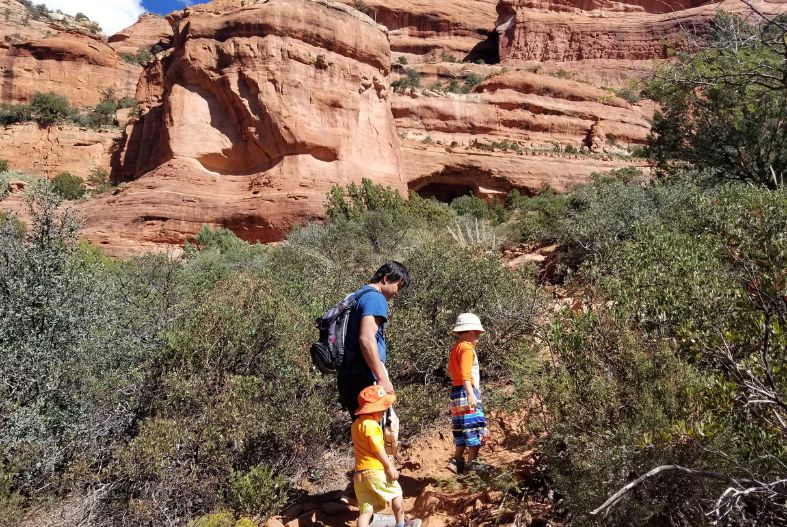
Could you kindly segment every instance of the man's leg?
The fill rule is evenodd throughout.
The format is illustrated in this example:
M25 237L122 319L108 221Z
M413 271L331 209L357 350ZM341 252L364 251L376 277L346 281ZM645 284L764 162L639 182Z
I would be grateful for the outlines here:
M467 464L471 463L474 459L475 460L478 454L480 447L481 446L473 446L468 447Z
M358 408L357 398L361 391L374 383L373 379L369 379L363 376L343 375L337 376L337 386L342 406L349 412L351 420L355 420L355 412Z

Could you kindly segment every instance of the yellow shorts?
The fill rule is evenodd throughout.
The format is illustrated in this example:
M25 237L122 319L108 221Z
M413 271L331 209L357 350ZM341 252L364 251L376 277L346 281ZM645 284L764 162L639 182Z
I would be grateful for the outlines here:
M365 470L355 474L353 483L360 513L378 512L384 509L387 504L403 494L401 487L398 481L388 482L384 470L378 469L374 470Z

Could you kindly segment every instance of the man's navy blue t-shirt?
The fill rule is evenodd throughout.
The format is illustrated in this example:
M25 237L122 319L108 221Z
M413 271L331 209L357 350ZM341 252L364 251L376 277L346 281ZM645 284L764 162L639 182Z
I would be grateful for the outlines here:
M360 297L355 305L348 321L347 338L346 344L352 351L352 357L343 374L358 375L370 375L371 371L363 358L359 344L359 334L361 319L365 316L374 316L383 318L383 323L379 326L376 336L378 351L381 362L386 363L387 351L384 335L384 327L388 317L388 304L383 294L370 285L365 285L352 294L356 296L365 291L372 290Z

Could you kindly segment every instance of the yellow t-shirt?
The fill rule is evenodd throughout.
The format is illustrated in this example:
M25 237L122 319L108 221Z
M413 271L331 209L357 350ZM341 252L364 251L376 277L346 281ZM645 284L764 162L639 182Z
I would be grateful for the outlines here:
M374 453L384 449L385 444L383 432L379 423L370 415L361 415L352 423L351 432L355 455L355 470L358 471L372 469L384 469L384 466Z

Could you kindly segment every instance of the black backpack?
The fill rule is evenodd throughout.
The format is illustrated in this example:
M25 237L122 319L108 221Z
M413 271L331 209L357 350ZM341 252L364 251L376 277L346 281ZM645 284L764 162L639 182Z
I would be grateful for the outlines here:
M346 337L350 316L358 300L365 294L374 289L368 289L357 294L349 295L326 313L316 320L315 326L319 331L319 340L311 344L310 351L313 364L319 371L325 374L335 374L348 364L351 357L346 344Z

